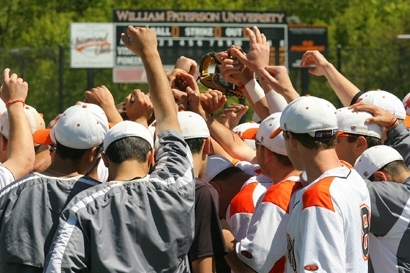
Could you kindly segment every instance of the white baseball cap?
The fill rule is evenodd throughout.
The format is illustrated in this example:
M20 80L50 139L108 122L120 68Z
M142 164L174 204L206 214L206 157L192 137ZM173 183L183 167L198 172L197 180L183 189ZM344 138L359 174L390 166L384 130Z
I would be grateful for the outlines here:
M32 134L34 134L37 130L44 129L45 129L45 122L41 114L37 112L37 111L34 107L27 105L24 106L24 111L26 115ZM8 113L6 110L1 116L0 121L0 133L7 139L9 139L10 127Z
M67 147L75 149L89 149L93 147L98 146L103 143L106 134L109 128L109 124L106 116L102 108L97 105L88 103L81 103L72 106L66 109L52 129L37 130L33 136L35 142L39 144L55 144L58 142Z
M353 112L352 110L347 107L343 107L336 110L336 115L338 122L338 128L339 132L351 134L368 136L375 137L381 140L383 129L382 131L382 127L375 123L366 123L365 121L369 118L373 117L372 113L361 111L357 112Z
M206 138L210 137L210 133L207 125L204 119L198 114L194 112L190 111L179 111L177 117L178 115L178 119L182 134L184 138L185 139L202 138Z
M372 176L375 172L379 170L391 162L399 160L403 161L403 158L397 150L393 148L386 145L378 145L369 148L364 151L357 159L355 163L354 167L361 176L366 179Z
M260 125L260 124L253 121L248 121L250 122L244 122L240 124L239 124L232 129L233 132L240 136L241 139L249 146L254 149L256 149L255 144L255 140L256 134Z
M149 130L145 127L137 122L127 120L118 123L113 126L107 133L104 140L103 145L104 153L109 146L109 145L118 140L129 137L139 137L145 140L150 144L151 148L154 148L153 138Z
M210 182L213 178L226 169L234 166L231 161L224 157L219 155L209 155L208 158L206 168L203 175L202 174L201 180L205 181L206 182Z
M391 93L383 90L372 90L364 93L359 97L358 102L362 101L363 102L375 105L393 114L400 119L405 119L406 115L406 111L401 100L398 97Z
M287 156L287 152L285 146L285 141L283 137L283 133L281 131L273 137L271 138L271 134L279 129L280 131L280 119L283 112L277 112L270 115L262 121L260 125L256 135L256 139L264 146L271 151L279 154Z
M289 131L295 133L307 133L313 137L331 137L337 133L338 125L336 114L335 115L336 109L332 103L324 99L312 96L303 96L293 101L284 108L280 120L280 128L284 131Z

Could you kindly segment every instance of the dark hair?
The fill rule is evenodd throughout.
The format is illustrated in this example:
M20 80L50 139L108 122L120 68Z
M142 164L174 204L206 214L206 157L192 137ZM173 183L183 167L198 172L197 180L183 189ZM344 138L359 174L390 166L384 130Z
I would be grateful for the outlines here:
M291 133L297 140L299 142L305 147L310 150L315 149L315 150L319 148L328 149L333 148L336 146L337 140L337 134L332 135L334 136L326 137L313 137L307 133L295 133L288 131L283 131L284 138L287 139L289 138L288 134Z
M89 149L76 149L68 147L67 147L63 145L57 141L57 143L56 147L57 147L56 151L56 155L57 155L63 159L68 159L74 162L75 162L81 159Z
M405 169L407 169L407 167L403 160L396 160L387 164L379 170L382 171L383 171L391 175L392 176L396 176L400 174Z
M115 141L108 146L105 152L110 161L116 164L122 163L127 160L136 160L141 163L143 163L147 161L148 152L152 149L148 141L142 138L138 137L127 137Z
M205 141L205 139L203 138L191 138L193 139L189 139L185 140L190 149L192 154L195 154L201 152L202 147Z
M348 134L347 139L348 142L351 143L355 142L360 136L363 136L366 140L368 147L369 148L374 146L381 145L381 139L380 139L376 137L362 135L352 134Z

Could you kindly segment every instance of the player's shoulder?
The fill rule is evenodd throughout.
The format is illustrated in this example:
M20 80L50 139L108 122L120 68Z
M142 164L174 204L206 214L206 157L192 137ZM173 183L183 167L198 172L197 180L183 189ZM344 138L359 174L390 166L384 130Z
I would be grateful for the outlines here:
M195 195L216 195L214 194L218 195L218 193L215 188L211 184L204 181L196 178L195 181Z
M319 207L327 209L334 211L334 206L332 200L332 195L330 189L332 183L338 178L334 176L327 176L316 181L306 189L303 193L302 197L303 205L303 209L311 207Z
M269 187L263 198L262 202L266 203L270 203L279 207L288 212L290 202L293 194L302 188L302 185L298 179L289 178L280 182Z

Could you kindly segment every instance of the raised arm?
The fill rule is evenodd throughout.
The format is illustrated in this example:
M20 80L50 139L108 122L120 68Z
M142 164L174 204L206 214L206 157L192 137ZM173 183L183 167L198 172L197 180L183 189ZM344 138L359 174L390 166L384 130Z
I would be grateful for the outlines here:
M260 32L256 26L251 29L246 27L246 31L250 39L250 47L249 51L246 55L241 51L231 47L230 53L241 61L247 67L254 72L257 78L261 79L262 75L261 74L265 67L269 65L269 56L270 46L264 34ZM273 87L265 81L260 81L261 86L254 80L246 83L245 87L251 97L255 97L257 98L264 95L269 109L269 114L282 111L286 107L287 103L283 97L275 91ZM267 116L259 118L263 119Z
M303 56L301 62L301 66L304 67L314 66L309 69L310 73L317 76L325 76L335 93L338 97L341 102L344 106L348 106L351 104L352 100L356 94L361 90L357 87L345 77L317 50L311 51L306 51Z
M155 31L151 29L129 26L126 33L122 33L121 37L123 42L132 52L140 57L144 65L147 77L150 95L154 110L156 121L156 127L157 133L167 129L173 129L180 132L180 129L177 117L175 101L174 100L169 82L163 67L161 59L157 47L157 40Z
M34 164L35 155L32 135L26 115L24 112L24 106L28 91L28 83L14 73L10 77L10 69L6 68L3 72L3 81L0 94L1 98L6 104L9 117L10 135L8 145L9 156L2 166L6 167L13 175L15 179L17 179L31 172L33 168ZM11 182L12 181L1 181L0 187Z
M116 107L114 99L112 94L106 86L102 85L102 86L92 88L91 90L86 91L84 95L85 98L85 102L92 103L100 106L104 111L110 123L115 124L123 121L121 116Z

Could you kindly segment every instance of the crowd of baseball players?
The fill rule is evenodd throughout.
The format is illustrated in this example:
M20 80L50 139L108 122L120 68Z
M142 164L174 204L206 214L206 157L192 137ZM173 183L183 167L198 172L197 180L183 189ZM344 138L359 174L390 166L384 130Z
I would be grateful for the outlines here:
M115 103L112 93L103 85L87 90L81 99L47 124L36 109L26 104L30 85L8 68L4 68L0 97L0 273L73 272L191 272L195 273L292 272L410 272L410 121L410 94L402 99L389 92L381 90L362 91L346 78L318 51L305 51L300 64L313 75L324 77L343 106L337 108L326 99L313 96L300 96L292 84L286 67L269 65L269 42L257 27L245 29L250 41L249 51L234 45L217 55L221 77L241 91L248 104L235 103L228 105L226 96L219 90L199 91L197 62L184 56L179 57L172 71L165 71L158 50L156 33L153 29L129 26L120 38L130 51L141 58L147 76L148 90L136 89L120 103ZM242 120L249 107L254 112L252 120Z

